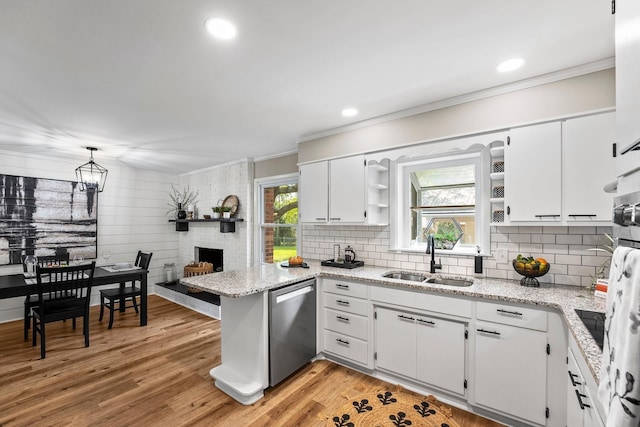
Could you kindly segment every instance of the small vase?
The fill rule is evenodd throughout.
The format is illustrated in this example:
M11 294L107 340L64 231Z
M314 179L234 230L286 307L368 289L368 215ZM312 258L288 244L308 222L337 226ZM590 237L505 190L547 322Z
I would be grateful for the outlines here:
M186 211L182 208L182 204L180 202L178 205L177 219L184 219L188 216L187 215Z
M228 219L231 217L231 212L226 211L228 212L223 212L223 218Z
M213 218L215 219L219 219L220 217L220 213L218 212L213 212Z

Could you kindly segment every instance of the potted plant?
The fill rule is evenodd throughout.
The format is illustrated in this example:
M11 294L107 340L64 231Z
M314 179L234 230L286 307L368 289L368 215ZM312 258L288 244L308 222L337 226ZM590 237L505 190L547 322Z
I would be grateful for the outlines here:
M214 219L218 219L220 218L223 207L221 206L214 206L213 208L212 206L213 213L213 217Z
M223 216L225 219L229 219L231 216L231 209L233 209L229 206L223 206L221 207L223 215Z
M171 201L167 204L172 208L167 211L167 213L173 213L176 218L182 219L186 219L186 211L184 211L184 207L191 205L195 205L197 202L198 192L191 190L189 186L184 187L181 191L172 184L171 185L171 191L169 194Z

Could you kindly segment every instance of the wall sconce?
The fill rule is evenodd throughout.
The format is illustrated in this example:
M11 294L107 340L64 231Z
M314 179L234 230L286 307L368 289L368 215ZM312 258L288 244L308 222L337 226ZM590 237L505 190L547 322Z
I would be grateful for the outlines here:
M107 169L94 162L93 157L93 152L99 149L92 147L85 147L91 152L90 161L80 166L75 170L78 183L80 187L80 191L84 191L88 189L94 189L101 193L104 189L108 171Z

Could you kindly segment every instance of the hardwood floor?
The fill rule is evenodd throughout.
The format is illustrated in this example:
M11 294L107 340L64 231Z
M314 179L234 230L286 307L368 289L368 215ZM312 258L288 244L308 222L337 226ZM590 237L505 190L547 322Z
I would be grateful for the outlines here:
M39 348L23 341L21 320L0 325L0 426L65 425L90 426L178 426L324 426L329 415L327 408L339 408L351 397L373 390L388 388L389 384L327 361L319 361L309 365L275 388L267 390L263 399L250 406L243 406L227 396L214 386L208 370L220 363L220 333L219 322L156 296L149 296L149 325L140 328L134 310L116 314L112 331L107 329L108 321L98 322L98 307L92 307L90 330L91 347L84 348L81 325L74 332L69 321L47 325L47 358L39 360ZM455 420L463 427L479 427L500 425L454 408Z

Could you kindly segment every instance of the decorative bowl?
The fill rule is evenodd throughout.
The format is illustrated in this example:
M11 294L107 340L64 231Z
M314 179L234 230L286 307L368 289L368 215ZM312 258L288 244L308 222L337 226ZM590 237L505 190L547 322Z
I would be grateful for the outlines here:
M211 215L205 215L207 214L203 215L203 218L207 220L210 219L211 219Z
M540 285L536 278L545 275L549 271L550 267L550 263L539 263L541 262L528 263L514 259L512 262L513 267L516 272L524 276L520 282L521 285L526 286L539 287Z

